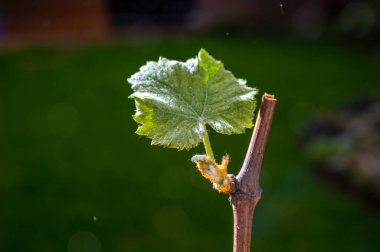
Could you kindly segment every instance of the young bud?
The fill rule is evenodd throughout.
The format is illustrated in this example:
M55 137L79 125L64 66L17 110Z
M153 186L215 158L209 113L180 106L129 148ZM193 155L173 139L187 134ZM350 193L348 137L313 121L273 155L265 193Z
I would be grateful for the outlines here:
M206 155L194 155L191 160L196 164L199 171L201 172L202 176L209 180L213 183L213 187L220 192L227 193L231 192L231 186L232 182L231 178L227 175L227 168L229 161L229 156L227 155L224 156L220 165L215 162L209 157Z

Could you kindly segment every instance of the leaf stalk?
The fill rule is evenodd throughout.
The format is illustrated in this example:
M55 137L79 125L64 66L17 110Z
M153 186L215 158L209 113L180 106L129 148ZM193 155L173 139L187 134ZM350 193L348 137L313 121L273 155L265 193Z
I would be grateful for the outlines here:
M215 160L213 152L210 141L209 136L207 130L206 123L204 122L202 123L204 132L203 141L206 153L206 154L211 160L215 162Z

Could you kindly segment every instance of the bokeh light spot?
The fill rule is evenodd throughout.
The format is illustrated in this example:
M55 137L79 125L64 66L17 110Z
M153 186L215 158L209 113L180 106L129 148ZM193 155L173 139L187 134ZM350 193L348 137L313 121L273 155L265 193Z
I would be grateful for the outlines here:
M361 37L365 36L370 33L374 26L376 22L377 17L374 8L367 3L359 3L350 3L346 5L341 14L340 19L340 25L343 32L349 35L356 37Z
M184 167L170 167L165 170L160 177L159 184L160 191L163 196L169 199L174 200L179 200L187 197L190 193L191 186L190 185L189 177L188 173Z
M47 123L49 130L53 133L62 137L68 137L73 135L79 130L80 126L80 115L76 108L69 103L56 103L47 114Z
M173 240L178 240L185 236L187 232L188 224L188 217L186 213L179 207L175 206L165 206L157 211L154 217L154 225L156 232L161 236Z
M326 14L324 10L320 5L312 3L305 3L300 6L295 12L292 18L292 24L293 28L297 34L307 39L313 40L318 39L322 36L323 31L325 30L326 20Z
M67 245L68 249L68 252L100 252L101 250L101 243L97 237L91 232L85 231L79 231L81 232L74 233L70 238Z

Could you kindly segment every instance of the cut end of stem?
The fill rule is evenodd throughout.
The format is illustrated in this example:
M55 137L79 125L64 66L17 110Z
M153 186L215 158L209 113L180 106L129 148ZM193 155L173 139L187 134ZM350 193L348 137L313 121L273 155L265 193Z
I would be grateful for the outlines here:
M266 100L264 99L271 100L276 100L275 96L270 94L264 93L263 98L262 96L262 100Z

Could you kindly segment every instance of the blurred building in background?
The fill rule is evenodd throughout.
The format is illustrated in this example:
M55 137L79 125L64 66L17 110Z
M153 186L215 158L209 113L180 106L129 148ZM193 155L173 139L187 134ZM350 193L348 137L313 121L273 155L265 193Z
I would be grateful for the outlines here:
M376 1L322 0L307 1L297 0L290 1L278 0L267 1L261 0L141 0L68 0L64 1L52 0L14 0L3 2L0 6L0 35L1 39L42 40L54 40L84 38L88 39L103 38L114 35L151 34L152 28L161 31L204 31L224 25L235 25L252 33L256 30L267 33L282 32L293 32L308 39L317 39L327 32L342 34L352 38L379 37L379 5Z
M103 0L67 0L63 1L55 0L16 0L12 1L7 1L3 6L3 15L5 30L4 34L5 38L18 39L32 39L36 40L78 38L95 38L104 37L108 29L105 8L105 4Z

